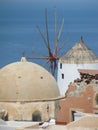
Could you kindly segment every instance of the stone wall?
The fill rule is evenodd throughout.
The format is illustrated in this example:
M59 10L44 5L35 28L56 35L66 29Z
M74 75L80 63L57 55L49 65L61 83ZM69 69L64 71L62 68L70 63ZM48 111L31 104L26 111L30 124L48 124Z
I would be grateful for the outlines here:
M20 120L25 120L32 121L33 119L33 114L38 114L34 116L40 116L40 120L45 120L43 121L48 120L50 120L48 119L52 117L55 118L55 104L52 100L52 102L29 102L31 103L24 102L20 103L20 102L15 103L5 102L0 102L0 110L4 109L7 110L8 114L8 120L18 120L22 121ZM37 120L37 117L36 118Z

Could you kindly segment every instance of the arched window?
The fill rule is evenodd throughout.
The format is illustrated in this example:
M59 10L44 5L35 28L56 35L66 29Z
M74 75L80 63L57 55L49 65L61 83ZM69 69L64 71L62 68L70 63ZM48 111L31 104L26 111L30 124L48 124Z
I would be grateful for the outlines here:
M41 121L41 113L39 111L35 111L32 115L32 120L35 121Z
M8 113L4 118L3 120L8 121Z
M8 121L8 114L7 110L2 109L1 111L0 109L0 118L6 121Z
M96 103L97 106L98 104L98 92L95 97Z

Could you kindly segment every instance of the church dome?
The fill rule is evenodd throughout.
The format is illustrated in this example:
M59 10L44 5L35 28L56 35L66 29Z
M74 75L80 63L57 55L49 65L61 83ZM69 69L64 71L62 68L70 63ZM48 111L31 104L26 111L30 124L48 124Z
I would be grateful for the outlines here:
M59 90L56 82L54 78L50 73L40 66L36 64L31 62L27 62L25 58L21 58L23 59L19 62L15 62L8 65L7 65L0 70L0 101L20 101L37 101L52 100L57 98L58 96L59 98Z

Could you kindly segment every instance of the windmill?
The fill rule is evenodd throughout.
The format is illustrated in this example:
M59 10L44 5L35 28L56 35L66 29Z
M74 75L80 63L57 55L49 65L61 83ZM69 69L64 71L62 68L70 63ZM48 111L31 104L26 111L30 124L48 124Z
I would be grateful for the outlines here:
M59 48L58 45L58 44L60 40L64 24L64 19L62 19L62 22L58 32L57 31L57 22L56 13L56 9L54 12L54 38L55 36L54 40L55 38L54 43L54 48L53 52L50 46L49 31L48 24L47 9L45 9L45 25L46 35L45 37L41 30L39 26L37 26L37 29L43 41L43 42L45 45L47 49L48 53L48 55L46 56L39 53L34 52L33 50L33 53L37 53L35 54L40 55L40 57L30 57L27 59L43 59L47 61L44 63L44 65L45 67L48 63L49 65L49 71L53 74L51 75L55 76L55 74L57 67L57 63L60 57L59 55L58 57L58 51L59 53L61 49L65 46L67 42L63 42Z

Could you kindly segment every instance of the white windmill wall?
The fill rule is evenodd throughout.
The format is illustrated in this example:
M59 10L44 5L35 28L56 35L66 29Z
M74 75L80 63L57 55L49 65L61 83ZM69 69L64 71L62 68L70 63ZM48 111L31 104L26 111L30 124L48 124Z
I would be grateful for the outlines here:
M74 64L60 63L59 61L58 66L58 73L57 80L59 88L61 95L65 95L66 89L67 91L68 85L69 85L71 81L72 83L75 79L80 78L80 73L79 75L78 69L87 69L98 70L98 63L93 63L95 64L91 63L93 64Z
M95 70L97 69L98 71L98 58L86 44L84 44L82 36L79 41L80 42L78 42L63 56L59 59L58 68L58 75L57 80L58 78L58 84L60 91L61 95L64 95L68 87L68 85L76 79L80 77L80 75L78 71L78 69L88 69Z

